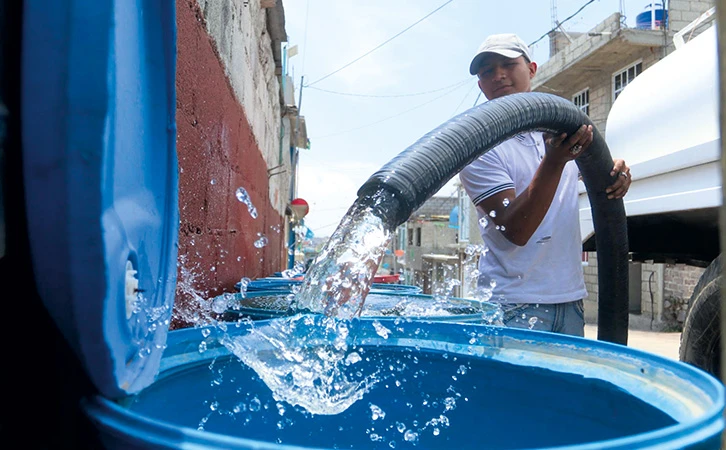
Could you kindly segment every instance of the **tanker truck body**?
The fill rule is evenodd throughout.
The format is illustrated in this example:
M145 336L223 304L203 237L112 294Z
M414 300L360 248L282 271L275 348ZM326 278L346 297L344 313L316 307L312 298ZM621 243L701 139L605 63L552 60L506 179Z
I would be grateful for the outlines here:
M721 190L717 39L715 24L640 74L622 92L613 104L606 122L605 137L612 155L625 160L631 168L632 184L624 202L627 216L629 247L633 262L683 263L706 268L696 286L690 299L681 336L680 359L720 376L720 298L721 264L718 218L722 201ZM587 195L582 184L580 190L580 220L584 251L594 251L593 224Z

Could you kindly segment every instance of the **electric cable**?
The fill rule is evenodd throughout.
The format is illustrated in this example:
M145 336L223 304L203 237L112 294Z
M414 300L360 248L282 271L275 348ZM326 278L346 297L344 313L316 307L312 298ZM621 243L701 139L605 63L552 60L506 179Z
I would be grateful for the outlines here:
M560 27L566 22L571 19L578 14L587 6L596 0L590 0L583 5L574 13L559 23L558 27L553 28L545 33L539 38L530 44L529 43L529 47L531 47L546 37L552 32L557 30Z
M412 28L438 11L453 1L454 0L447 0L447 1L426 15L398 33L372 49L332 72L304 86L305 87L309 87L337 73L374 52Z

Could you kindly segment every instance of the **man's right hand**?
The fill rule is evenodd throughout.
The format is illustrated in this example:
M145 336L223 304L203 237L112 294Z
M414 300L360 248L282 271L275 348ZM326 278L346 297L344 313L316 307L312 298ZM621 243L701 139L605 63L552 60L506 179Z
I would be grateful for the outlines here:
M556 136L546 132L544 136L546 151L546 158L553 162L563 164L576 158L586 150L593 141L593 130L592 125L582 125L574 134L568 137L566 133Z

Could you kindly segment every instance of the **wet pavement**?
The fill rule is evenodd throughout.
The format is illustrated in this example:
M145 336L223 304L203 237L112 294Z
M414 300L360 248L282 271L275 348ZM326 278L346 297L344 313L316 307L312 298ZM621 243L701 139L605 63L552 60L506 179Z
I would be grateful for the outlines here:
M672 359L678 360L680 340L680 332L663 332L636 330L630 329L628 336L628 346ZM585 338L597 339L597 325L586 324L585 329Z

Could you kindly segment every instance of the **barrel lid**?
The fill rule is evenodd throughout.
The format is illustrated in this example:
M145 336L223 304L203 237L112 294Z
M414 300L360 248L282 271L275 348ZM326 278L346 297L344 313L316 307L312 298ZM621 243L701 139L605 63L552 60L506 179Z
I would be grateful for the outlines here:
M83 2L40 0L25 3L23 34L22 101L23 163L29 237L37 290L51 316L80 359L95 386L107 398L119 398L140 391L155 380L166 341L174 298L178 231L178 191L175 112L176 25L173 0L146 2L111 1Z

